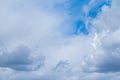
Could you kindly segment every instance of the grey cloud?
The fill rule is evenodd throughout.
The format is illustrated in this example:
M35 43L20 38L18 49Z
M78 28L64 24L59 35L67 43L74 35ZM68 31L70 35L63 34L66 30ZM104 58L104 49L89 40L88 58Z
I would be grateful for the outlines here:
M114 80L118 79L119 80L120 73L105 73L93 72L95 73L90 73L85 76L84 76L83 80L89 80L87 79L92 80Z
M115 33L111 33L113 34L107 36L103 38L102 37L101 44L101 45L94 54L90 54L92 55L85 61L85 64L87 68L85 68L86 70L87 72L87 70L91 72L104 72L102 73L111 72L120 72L120 62L119 64L120 58L120 42L118 34L112 35Z
M2 52L1 51L0 58L0 67L6 68L4 67L9 68L20 71L33 70L36 68L38 68L42 66L43 64L44 66L43 60L44 62L44 56L38 57L41 58L37 61L34 61L37 59L31 57L33 56L31 56L32 52L31 49L27 48L29 47L23 46L19 46L17 49L11 52L6 51L6 50Z
M104 72L119 72L120 70L120 62L119 64L120 58L120 37L119 36L120 30L116 30L118 31L114 31L116 32L109 35L102 39L104 40L101 41L102 45L102 48L104 51L103 57L101 59L102 62L99 64L98 65L99 68L101 68L101 71Z
M95 41L95 44L97 47L94 52L93 54L92 52L90 57L85 60L85 64L83 64L87 66L85 67L84 65L84 70L90 72L100 72L105 73L112 72L110 73L120 72L120 62L119 64L120 58L120 35L119 37L120 32L119 21L118 23L119 19L118 14L120 14L119 7L117 4L120 4L120 1L116 0L114 0L112 3L112 5L110 9L106 8L108 7L103 7L103 13L95 19L95 25L93 20L93 24L96 28L95 34L96 32L98 36L96 38L99 40L97 41L99 42ZM113 13L114 12L116 13Z
M25 79L34 80L74 80L72 78L73 76L70 70L70 67L67 61L60 61L59 63L58 61L58 65L57 63L54 68L49 70L44 73L41 72L42 68L41 70L38 70L34 72L33 71L27 72L15 72L16 74L11 76L10 79L11 80L15 79L16 80L27 80Z

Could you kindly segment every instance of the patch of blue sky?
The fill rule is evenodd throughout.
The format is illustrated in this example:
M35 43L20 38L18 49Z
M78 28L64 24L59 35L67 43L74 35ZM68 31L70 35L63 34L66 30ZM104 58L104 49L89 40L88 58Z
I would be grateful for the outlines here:
M82 33L86 35L88 34L88 30L86 29L84 20L85 16L84 11L83 13L83 9L84 5L87 5L88 4L90 0L71 0L69 3L70 5L68 9L69 15L71 16L71 20L73 25L72 28L73 26L72 30L74 31L71 31L73 35L76 35Z
M36 0L34 2L34 3L39 6L40 4L40 7L43 3L44 5L44 8L46 8L45 6L50 7L51 7L52 4L52 7L52 12L56 13L60 13L62 15L66 14L66 13L71 17L70 20L67 21L70 21L73 26L70 26L72 30L69 31L64 34L70 34L68 35L74 34L72 35L76 34L74 35L81 33L85 34L86 36L88 34L88 30L86 28L84 20L85 16L84 11L83 13L83 9L84 5L85 5L89 4L90 0L67 0L59 2L60 1L55 1L55 2L53 5L52 2L48 2L44 3L42 1ZM49 9L50 9L49 12L50 10L51 12L51 8L47 8Z
M86 35L88 35L89 32L88 31L86 27L85 28L85 24L84 21L80 20L78 20L75 24L75 30L74 34L77 34L75 35L82 33Z
M83 8L84 5L89 3L89 0L71 0L70 3L70 8L68 9L74 9L81 10L79 9Z
M90 6L92 6L88 13L88 16L92 18L95 18L98 14L98 13L102 12L101 8L105 5L110 6L111 0L98 0L100 1L96 1Z
M72 20L68 20L68 21L72 22L70 23L74 25L71 27L74 27L70 29L72 29L71 32L71 34L69 30L69 32L65 32L69 34L77 35L83 33L81 34L88 35L89 33L89 28L86 28L85 21L86 16L84 12L83 13L83 9L84 5L89 5L89 2L92 0L66 0L64 1L59 3L59 0L57 3L57 0L53 6L52 6L54 10L52 10L55 14L56 12L59 13L59 11L61 15L63 14L64 16L64 12L66 15L66 13L70 16L72 17L70 19ZM98 13L102 12L101 8L105 5L110 6L111 0L95 0L92 4L91 6L90 4L90 9L87 14L87 18L88 17L94 18L93 19L97 17ZM39 6L41 2L41 1L35 0L35 1ZM46 4L49 8L49 6L48 4L53 4L51 2Z
M71 16L70 20L71 19L70 21L73 26L70 27L72 27L71 30L72 28L71 32L68 32L68 34L77 35L83 33L81 34L88 35L89 34L89 30L86 28L85 21L86 16L84 12L83 13L83 9L84 5L88 5L90 1L91 0L68 0L70 1L66 4L62 4L62 7L61 4L60 4L55 7L59 8L60 11L62 9L60 8L67 10L69 16Z
M98 13L101 13L102 11L102 9L101 9L104 5L111 6L111 0L106 0L108 1L104 0L100 0L98 1L94 1L94 3L90 6L92 6L88 12L87 15L87 17L89 17L93 18L93 19L97 17ZM82 1L79 0L80 1L76 0L76 3L75 1L72 5L73 10L71 9L73 12L72 14L75 16L73 16L75 19L76 15L78 17L78 15L82 15L82 18L86 17L84 14L85 13L79 10L83 10L82 9L85 4L88 4L89 1L87 0L83 0L85 1L81 0ZM87 27L85 24L85 20L81 19L81 18L77 18L74 23L75 24L74 28L75 26L75 30L74 34L84 33L82 34L87 35L89 34L89 28L85 28ZM77 10L76 8L77 6ZM74 9L75 7L75 11Z

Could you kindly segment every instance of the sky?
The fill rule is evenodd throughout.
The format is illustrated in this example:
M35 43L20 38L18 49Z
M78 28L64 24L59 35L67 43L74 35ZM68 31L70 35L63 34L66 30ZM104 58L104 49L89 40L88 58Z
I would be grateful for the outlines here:
M0 80L120 80L120 35L119 37L120 31L119 21L120 15L120 0L0 0Z

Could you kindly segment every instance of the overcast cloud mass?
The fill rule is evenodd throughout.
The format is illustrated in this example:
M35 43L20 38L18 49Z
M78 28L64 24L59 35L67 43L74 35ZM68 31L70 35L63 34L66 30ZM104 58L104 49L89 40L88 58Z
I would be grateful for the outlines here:
M0 80L120 80L120 35L120 20L119 22L120 16L120 0L0 0Z

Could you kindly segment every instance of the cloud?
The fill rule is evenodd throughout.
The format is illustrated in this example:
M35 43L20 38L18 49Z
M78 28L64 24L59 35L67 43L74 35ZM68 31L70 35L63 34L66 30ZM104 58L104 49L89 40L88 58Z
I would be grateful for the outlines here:
M77 8L82 8L83 5L81 1L79 5L78 0L69 2L69 0L60 0L58 1L54 0L48 1L50 0L29 0L31 1L23 0L11 0L13 1L5 0L1 0L0 3L0 33L0 43L2 44L0 47L1 53L0 58L1 56L0 63L1 72L0 70L1 78L1 80L7 80L7 78L13 80L24 80L28 79L30 80L41 79L46 80L63 79L74 78L74 76L70 76L66 71L69 71L65 69L61 69L63 68L61 67L56 67L64 71L65 70L66 75L65 73L65 76L63 71L60 75L59 76L59 72L50 70L57 66L57 64L61 61L69 60L73 67L73 65L78 63L79 61L76 62L76 59L82 60L77 56L78 52L81 57L83 56L82 51L86 51L81 47L78 46L83 44L88 45L89 42L85 36L73 36L75 35L70 36L74 31L75 23L78 19L77 16L79 16L77 12L73 13L75 12ZM74 7L76 3L78 6ZM4 75L8 76L7 77L6 79ZM3 73L5 69L6 73ZM81 13L80 9L78 12ZM84 39L86 38L85 42L84 43ZM21 46L21 45L25 45L26 46ZM63 6L62 8L60 7ZM78 49L81 48L80 50Z
M1 50L0 57L0 79L3 80L27 80L25 79L32 80L89 80L102 80L106 79L110 80L119 79L119 75L120 66L119 62L120 42L119 34L120 30L119 25L119 0L114 0L111 6L109 0L104 0L100 1L91 0L91 3L87 0L82 1L76 0L57 0L59 1L54 0L48 1L50 0L29 0L31 1L23 0L14 0L10 1L6 0L1 0L0 3L0 43L1 44L0 49ZM26 46L20 46L24 44ZM109 9L107 5L109 5ZM101 11L100 13L99 15L99 11Z
M14 70L22 71L33 70L37 69L44 65L44 56L39 57L39 58L40 59L35 62L36 59L34 59L38 57L35 57L31 56L32 52L31 51L28 47L24 46L19 46L17 49L11 52L7 52L5 49L5 51L1 53L0 58L0 67L6 68L10 68Z
M120 54L120 38L119 36L120 32L119 21L118 23L119 19L118 14L120 13L119 8L119 6L118 6L120 2L117 0L115 0L111 3L113 4L109 10L106 6L103 7L103 11L101 15L99 16L94 20L93 21L93 26L95 26L95 28L97 35L94 42L97 47L95 50L95 51L90 57L85 60L85 62L88 62L84 64L87 65L85 69L91 72L91 71L96 72L100 72L104 73L109 72L119 72L120 70L120 66L119 62L120 58L119 52Z

